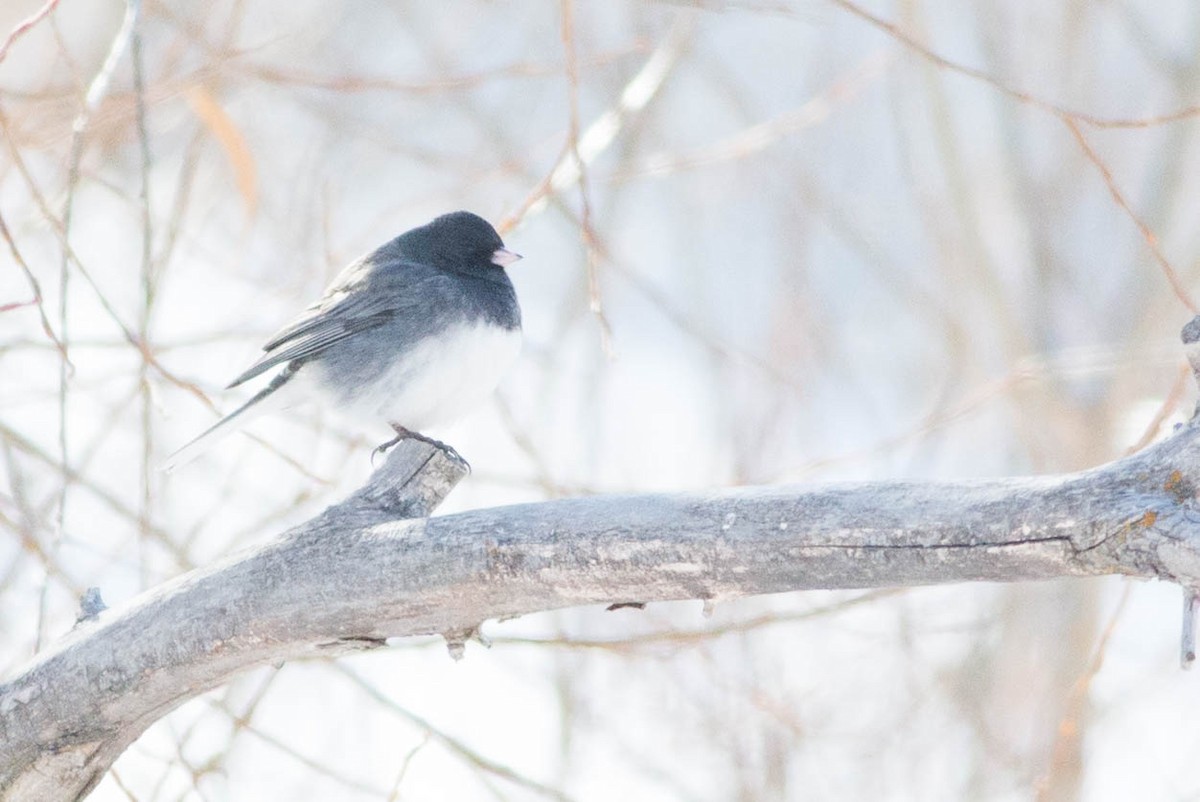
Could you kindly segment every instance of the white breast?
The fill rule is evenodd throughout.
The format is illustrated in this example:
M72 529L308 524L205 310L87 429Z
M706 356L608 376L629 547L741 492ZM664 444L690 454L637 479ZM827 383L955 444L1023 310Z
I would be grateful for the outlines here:
M507 330L493 325L477 324L458 327L417 345L369 385L358 388L350 399L341 399L342 411L362 420L395 423L418 432L455 421L484 402L516 359L521 345L521 330Z

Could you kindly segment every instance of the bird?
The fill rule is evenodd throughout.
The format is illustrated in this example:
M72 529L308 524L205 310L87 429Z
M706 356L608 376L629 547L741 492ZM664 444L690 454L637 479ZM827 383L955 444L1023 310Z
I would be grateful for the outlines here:
M274 370L267 385L239 407L171 455L165 468L169 471L190 461L210 446L265 413L289 408L314 400L354 420L387 422L396 436L374 450L377 454L406 438L417 438L443 449L452 459L463 460L453 448L422 433L425 429L453 422L487 399L518 356L521 345L521 311L507 267L523 257L505 247L501 237L485 219L468 211L455 211L406 232L349 264L329 285L322 297L264 343L262 356L231 381L226 390Z

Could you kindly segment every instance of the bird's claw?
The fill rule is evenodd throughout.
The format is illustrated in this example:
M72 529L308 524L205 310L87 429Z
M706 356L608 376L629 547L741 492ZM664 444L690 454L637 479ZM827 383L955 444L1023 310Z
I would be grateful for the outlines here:
M386 453L389 449L401 442L405 438L399 435L394 438L383 443L376 447L371 453L370 459L372 467L374 467L376 458L381 455Z
M462 465L469 473L471 469L470 463L457 452L452 446L440 441L398 425L392 424L397 433L396 437L376 447L372 453L371 460L373 466L376 457L406 439L415 439L433 446L442 451L449 459Z

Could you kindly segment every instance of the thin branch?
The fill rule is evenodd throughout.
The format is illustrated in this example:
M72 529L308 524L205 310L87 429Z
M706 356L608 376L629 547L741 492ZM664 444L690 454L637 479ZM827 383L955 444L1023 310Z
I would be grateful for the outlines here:
M614 173L599 180L622 182L644 177L656 178L725 162L743 160L761 152L800 132L816 126L827 120L839 104L847 104L885 73L891 59L882 50L864 59L861 63L797 107L742 129L715 142L684 151L666 150L650 154L630 169Z
M1112 173L1090 144L1074 119L1064 114L1061 118L1076 140L1090 162L1098 169L1114 200L1138 228L1151 252L1165 275L1175 295L1192 314L1200 311L1176 272L1160 248L1157 237L1146 222L1135 212L1120 190Z
M143 354L150 353L150 325L156 294L157 283L154 269L153 250L154 235L151 209L150 178L153 162L150 148L146 109L146 92L141 34L139 24L141 0L127 0L134 20L131 31L130 57L132 66L136 112L135 117L140 160L139 209L141 220L141 255L140 276L142 293L138 327L138 340L146 345ZM150 529L153 501L152 491L153 479L158 472L154 451L153 401L149 378L149 361L143 357L138 370L138 386L141 416L141 444L139 525L138 552L143 584L148 584L144 545Z
M1055 773L1063 767L1069 756L1077 747L1078 740L1081 736L1081 722L1092 683L1102 667L1111 638L1126 609L1133 583L1126 581L1119 599L1095 647L1092 657L1083 673L1072 686L1066 705L1066 711L1058 723L1047 772L1034 783L1037 801L1057 798L1047 792L1052 788Z
M92 494L107 508L132 524L137 525L139 518L137 511L131 508L116 494L106 489L82 473L79 466L61 464L49 453L14 429L8 427L0 421L0 438L18 450L34 458L45 466L60 474L60 478ZM177 561L181 567L190 567L194 564L187 552L159 527L154 526L149 531Z
M44 301L40 285L28 264L21 253L8 227L2 214L0 214L0 235L8 245L14 261L23 272L32 290L34 297L31 303L36 306L43 331L57 349L62 360L67 366L68 372L73 371L65 345L55 333L45 309Z
M27 18L16 25L9 34L3 43L0 43L0 63L5 59L11 46L21 37L54 11L60 0L48 0L43 6Z
M336 664L334 668L370 697L374 701L422 730L425 734L477 769L547 797L565 802L571 798L561 791L525 776L505 765L489 758L472 749L460 740L437 728L429 721L398 704L359 674L345 664Z
M383 789L364 782L352 776L342 773L303 753L279 738L234 715L233 719L238 730L248 733L277 750L285 754L293 760L320 775L328 778L351 790L377 797L383 797L387 792ZM225 710L219 703L213 702L212 707Z
M630 117L643 111L658 93L681 56L691 35L691 23L682 19L675 24L635 75L626 84L615 105L600 115L580 134L575 150L565 146L546 180L542 181L515 211L506 216L497 227L502 234L517 227L526 217L540 213L546 206L549 198L575 185L579 179L579 162L585 165L590 164L613 143Z
M561 0L561 36L566 57L566 72L569 102L568 147L574 162L580 194L581 208L581 220L580 231L585 251L589 308L600 327L602 347L606 355L612 356L612 330L603 309L599 285L596 238L592 223L592 210L586 164L580 152L579 80L576 47L573 0Z
M642 648L665 645L686 646L707 642L732 634L740 634L770 627L823 618L904 593L908 588L886 588L867 592L846 600L811 609L787 613L773 613L694 630L673 629L618 638L596 639L585 639L569 637L532 637L498 636L490 639L494 645L549 646L577 650L596 650L626 653Z
M0 109L0 128L4 135L0 139L6 143L13 158L13 162L27 185L41 215L55 235L68 265L81 275L94 293L102 308L121 333L127 343L133 346L164 380L193 395L212 411L218 413L216 406L196 384L185 380L166 368L144 345L130 327L126 324L84 264L82 260L69 244L68 214L60 218L52 212L44 195L35 180L14 140L12 128L6 115ZM65 344L68 335L60 328L60 337Z
M75 192L78 185L86 131L92 115L107 93L114 72L129 42L140 5L133 1L127 7L121 26L114 37L102 66L89 85L82 107L73 124L68 170L66 198L61 220L62 233L59 278L59 331L64 349L69 353L70 338L68 325L70 264L71 258L69 243ZM68 495L70 487L69 472L70 453L68 432L69 360L65 358L60 362L59 377L58 410L59 456L64 468L56 517L56 532L50 548L52 555L56 552L64 534ZM48 582L44 582L39 596L36 643L39 649L43 637L48 598ZM107 300L102 298L107 307Z
M118 329L126 342L137 350L140 358L150 365L163 380L183 390L199 400L202 405L219 417L220 412L217 406L205 392L195 383L187 380L168 369L124 321L67 240L66 224L52 213L44 196L34 179L20 152L15 145L8 119L0 109L0 130L5 134L0 139L7 143L14 162L26 183L42 216L56 236L60 246L69 258L71 266L83 277L108 316ZM320 484L329 484L328 479L315 474L305 465L256 435L246 434L249 438L266 449L302 475ZM63 332L64 345L66 340Z
M418 80L400 80L388 77L371 75L322 75L291 68L284 70L266 65L249 65L241 69L249 75L265 82L342 93L386 92L419 95L444 93L449 91L474 89L496 80L545 77L560 74L564 69L562 65L527 62L516 62L496 69L456 75L440 75ZM645 45L640 45L597 55L584 61L588 66L601 67L645 50ZM231 64L235 64L239 53L228 57Z
M1188 379L1193 375L1190 367L1186 362L1180 366L1175 379L1163 402L1158 408L1138 440L1125 451L1126 455L1134 453L1148 446L1158 435L1164 423L1177 409L1189 385Z
M1197 614L1200 610L1200 594L1190 587L1183 587L1183 594L1184 607L1182 621L1180 664L1183 669L1189 670L1194 666L1197 655L1196 641L1197 637Z
M401 763L401 765L387 799L387 802L398 802L400 789L401 785L407 774L412 762L419 752L430 742L432 735L427 733L423 739L406 754Z
M938 53L906 32L898 25L874 14L863 7L849 0L827 0L832 4L839 7L885 33L900 43L938 66L988 85L1019 102L1053 114L1058 117L1097 128L1146 128L1182 120L1200 115L1200 105L1188 106L1168 113L1141 118L1109 118L1072 110L1028 92L1011 87L984 71L952 60Z

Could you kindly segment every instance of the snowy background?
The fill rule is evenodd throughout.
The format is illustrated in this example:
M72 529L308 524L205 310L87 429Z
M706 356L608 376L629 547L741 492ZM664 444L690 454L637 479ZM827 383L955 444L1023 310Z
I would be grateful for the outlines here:
M464 207L492 219L525 259L510 270L526 316L524 356L487 408L442 433L476 468L440 511L584 494L853 479L982 477L1085 469L1164 434L1195 401L1177 339L1200 279L1197 114L1171 116L1200 102L1200 4L1186 0L959 2L948 1L428 2L305 0L148 0L106 83L103 65L127 10L119 0L60 0L0 60L0 415L0 676L72 626L82 589L98 585L110 605L308 518L365 481L370 448L390 434L380 422L340 420L313 409L266 421L169 476L158 469L166 455L250 394L220 390L348 260L434 215ZM128 750L93 800L722 800L1196 799L1200 683L1178 669L1179 590L1114 579L787 595L722 603L706 617L699 601L612 612L582 608L485 626L495 644L452 664L440 640L405 640L374 654L259 669L172 712ZM0 2L0 39L43 5L42 0Z

